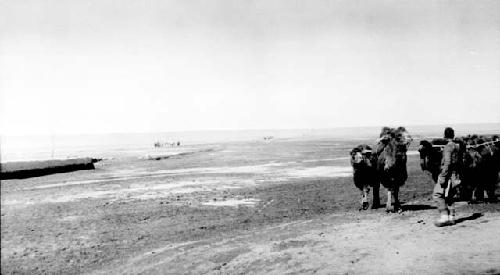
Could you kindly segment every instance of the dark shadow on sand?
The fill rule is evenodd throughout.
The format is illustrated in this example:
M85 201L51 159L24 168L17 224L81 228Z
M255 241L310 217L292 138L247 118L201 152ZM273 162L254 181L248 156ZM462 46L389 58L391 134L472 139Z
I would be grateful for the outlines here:
M469 216L456 219L455 222L456 224L469 220L473 220L478 219L478 218L483 216L483 214L481 213L473 213L473 214Z
M372 210L383 208L385 208L385 205L378 204L380 205L373 205L369 206L368 210L369 209L373 209Z
M435 206L423 204L413 204L409 205L401 205L402 211L417 211L424 210L437 209L437 207Z

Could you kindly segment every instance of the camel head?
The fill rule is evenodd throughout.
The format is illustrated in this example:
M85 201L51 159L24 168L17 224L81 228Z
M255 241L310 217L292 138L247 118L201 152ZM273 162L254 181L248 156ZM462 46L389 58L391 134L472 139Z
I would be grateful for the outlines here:
M481 155L476 148L467 148L467 149L463 155L463 164L465 168L475 168L479 166L482 160L482 156Z
M356 152L351 152L351 155L353 164L358 164L362 163L363 159L362 153L359 151L354 151Z
M398 165L406 165L406 153L410 143L413 140L409 134L404 127L392 128L387 127L383 127L381 131L378 145L377 149L379 168L383 163L384 170L389 170Z
M409 133L405 128L405 127L400 126L395 130L396 134L395 133L396 139L401 145L405 145L407 148L413 140L413 139Z
M478 135L469 135L463 138L462 139L462 140L465 146L467 146L463 155L463 164L465 168L473 169L479 166L482 160L482 157L480 153L480 148L478 147L474 147L481 141Z
M371 148L367 145L359 145L351 150L350 154L351 156L351 165L354 167L367 166L371 166Z
M420 161L421 169L424 170L428 170L429 168L428 163L429 165L429 160L431 156L433 148L431 143L429 141L425 140L421 140L420 143L419 149L418 150L420 157Z

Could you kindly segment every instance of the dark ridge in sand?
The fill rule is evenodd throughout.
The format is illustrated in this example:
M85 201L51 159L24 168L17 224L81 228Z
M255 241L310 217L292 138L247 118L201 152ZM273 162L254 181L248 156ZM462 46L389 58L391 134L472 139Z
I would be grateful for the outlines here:
M199 153L201 153L212 152L216 150L213 148L208 148L210 149L198 150L199 151L184 152L177 154L158 155L148 156L147 159L150 160L162 160L172 158L176 158L183 157L196 154Z
M0 165L0 179L4 180L7 179L21 179L42 176L57 173L73 172L79 170L90 170L95 169L94 163L99 161L102 159L88 158L72 158L74 159L56 160L30 161L25 161L2 163Z

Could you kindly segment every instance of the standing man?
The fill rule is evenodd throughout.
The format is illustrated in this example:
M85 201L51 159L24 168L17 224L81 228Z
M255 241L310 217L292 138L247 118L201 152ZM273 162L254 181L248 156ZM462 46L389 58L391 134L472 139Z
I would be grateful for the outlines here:
M438 227L456 224L455 223L455 210L453 197L455 194L455 188L460 184L460 180L458 172L459 164L460 145L454 141L454 131L450 126L444 129L444 138L448 141L443 150L443 155L441 163L441 170L433 191L433 197L437 205L440 215L440 219L434 223Z

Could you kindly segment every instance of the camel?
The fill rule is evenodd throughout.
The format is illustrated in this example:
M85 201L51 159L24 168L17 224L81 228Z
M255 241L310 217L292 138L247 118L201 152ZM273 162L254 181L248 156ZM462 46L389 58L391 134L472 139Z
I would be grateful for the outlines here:
M408 176L406 167L407 159L406 153L409 145L412 141L411 137L404 127L392 128L384 127L380 134L380 138L377 145L374 159L377 175L377 179L387 190L387 195L386 212L395 212L400 211L400 204L398 196L399 189L406 181ZM394 206L392 203L392 199L394 199Z
M463 183L464 194L471 202L484 201L484 191L486 191L489 202L496 202L497 198L495 194L496 185L498 184L498 174L500 170L500 143L497 137L488 138L475 135L464 137L467 148L464 155L464 160Z
M439 175L441 171L442 151L444 147L448 141L443 138L436 138L430 142L426 140L421 140L420 143L419 149L418 149L420 157L420 165L422 170L430 172L433 181L436 183ZM464 143L457 139L454 141L459 143Z
M364 210L368 209L369 204L368 199L370 187L373 187L373 198L372 209L378 208L380 204L379 193L379 189L380 183L376 179L376 171L373 163L371 154L372 150L370 146L364 144L356 147L352 149L350 153L351 157L350 163L353 168L353 180L355 185L361 192L361 209Z
M454 142L460 145L459 169L459 174L461 179L461 183L457 188L457 197L463 200L474 202L484 200L484 190L487 194L490 201L496 201L495 190L498 179L498 173L500 170L500 143L495 136L491 138L480 137L476 135L470 135L459 139L455 139ZM442 155L442 147L448 142L443 139L435 139L431 142L424 140L421 141L419 150L422 170L431 172L433 181L436 182L440 172Z

